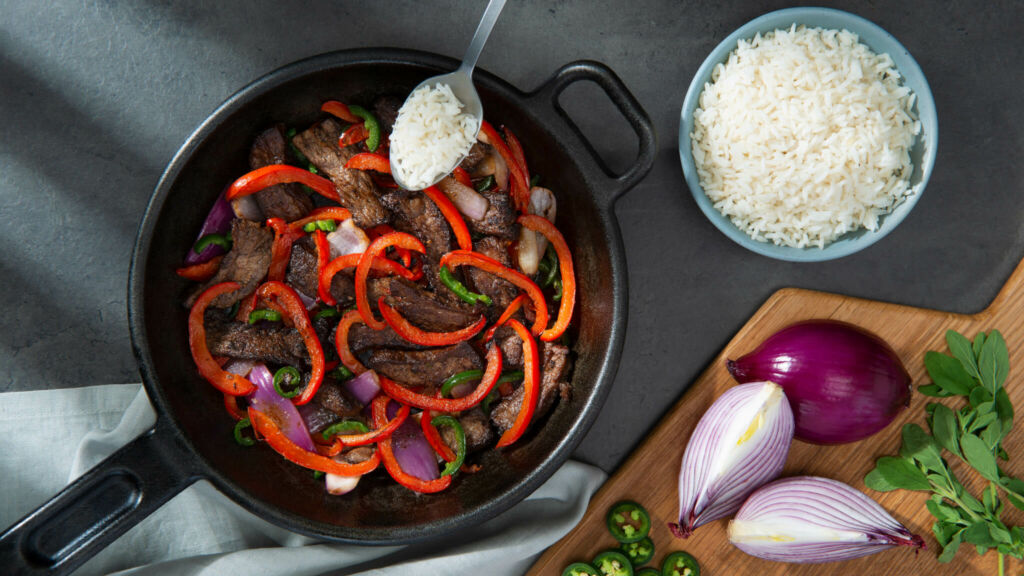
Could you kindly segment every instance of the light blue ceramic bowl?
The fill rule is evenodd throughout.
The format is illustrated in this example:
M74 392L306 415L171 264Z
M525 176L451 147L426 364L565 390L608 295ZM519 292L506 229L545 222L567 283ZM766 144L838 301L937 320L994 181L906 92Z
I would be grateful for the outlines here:
M938 141L938 124L933 97L923 72L908 51L891 35L870 21L843 11L824 8L791 8L768 13L749 22L732 33L713 50L696 73L687 92L681 113L679 136L680 157L686 181L698 205L715 226L735 242L756 253L782 260L808 262L835 259L854 253L878 241L894 229L909 213L920 197L933 169ZM915 109L922 126L922 131L910 153L914 168L909 184L918 186L918 192L907 198L890 213L883 217L876 231L861 230L845 234L824 248L792 248L755 240L735 226L730 219L716 210L702 188L694 165L690 137L693 127L693 114L704 86L708 83L715 65L724 62L737 45L739 40L752 38L756 33L788 28L795 23L806 26L848 30L858 35L861 41L875 52L889 54L908 87L917 95Z

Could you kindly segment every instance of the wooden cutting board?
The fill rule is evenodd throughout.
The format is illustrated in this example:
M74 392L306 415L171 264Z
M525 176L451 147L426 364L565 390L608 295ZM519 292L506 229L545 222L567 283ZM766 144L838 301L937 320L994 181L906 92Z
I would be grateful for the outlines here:
M994 550L980 557L971 545L962 545L952 563L942 565L935 559L939 549L931 530L933 519L924 506L928 493L899 490L883 494L866 488L862 480L878 457L897 453L903 424L914 421L924 426L924 406L935 399L914 392L911 404L891 425L868 439L841 446L818 446L796 441L791 448L783 475L818 475L843 481L871 496L913 532L925 538L927 549L916 554L908 549L891 549L863 558L836 563L798 565L770 562L746 555L728 543L725 519L701 527L687 540L674 539L665 524L676 520L678 507L677 486L680 462L687 441L701 415L723 391L736 384L725 368L725 361L748 353L774 332L792 323L808 319L834 319L856 324L880 336L895 349L917 386L929 382L923 363L926 350L948 352L943 335L951 328L972 338L979 331L1000 330L1007 342L1012 362L1006 388L1018 412L1017 425L1003 444L1012 458L1003 468L1016 477L1024 476L1024 355L1024 265L1022 261L990 307L976 315L962 315L797 289L783 289L773 294L664 417L660 423L593 498L583 519L572 531L546 551L529 571L530 575L558 575L572 561L590 561L599 551L618 546L605 527L605 513L617 500L629 499L642 503L652 515L651 537L656 547L653 566L672 551L685 550L699 559L703 576L859 575L997 575L997 556ZM958 477L978 495L985 482L952 456ZM1003 519L1008 525L1024 525L1024 513L1006 503ZM1006 574L1022 574L1024 563L1007 557ZM950 399L945 402L953 407L960 404Z

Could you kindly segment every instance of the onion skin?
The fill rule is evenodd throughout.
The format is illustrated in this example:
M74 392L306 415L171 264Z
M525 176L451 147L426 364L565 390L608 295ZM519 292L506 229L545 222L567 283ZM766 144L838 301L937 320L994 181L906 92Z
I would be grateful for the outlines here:
M754 351L736 360L727 361L727 369L739 383L770 380L783 387L794 413L796 438L816 444L839 444L861 440L883 429L910 403L911 379L896 353L880 338L854 325L830 320L818 320L797 323L781 330L768 338Z
M793 417L785 395L780 387L770 382L735 385L717 399L701 418L689 440L682 459L679 477L679 506L678 523L670 523L669 528L677 538L687 538L699 526L730 515L738 510L747 496L763 484L777 477L783 468L793 436Z
M926 548L923 539L909 531L872 499L844 483L820 477L803 476L781 479L763 486L749 497L728 527L730 541L745 553L767 560L794 563L819 563L845 560L865 556L897 546L908 546L919 549Z

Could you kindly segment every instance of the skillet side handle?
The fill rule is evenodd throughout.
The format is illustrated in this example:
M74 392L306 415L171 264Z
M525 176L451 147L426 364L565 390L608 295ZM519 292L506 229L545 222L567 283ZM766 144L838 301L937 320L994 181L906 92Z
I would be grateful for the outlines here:
M548 101L577 136L590 155L595 165L606 178L612 202L643 179L653 166L657 147L655 130L647 113L618 76L604 64L589 60L580 60L565 65L530 96ZM558 102L558 98L567 87L579 81L592 81L603 90L638 136L638 154L631 167L621 174L616 175L607 167L594 147Z
M138 437L87 472L47 502L0 534L0 563L6 574L31 575L57 575L70 573L170 499L199 478L197 460L164 419L159 419L155 427Z

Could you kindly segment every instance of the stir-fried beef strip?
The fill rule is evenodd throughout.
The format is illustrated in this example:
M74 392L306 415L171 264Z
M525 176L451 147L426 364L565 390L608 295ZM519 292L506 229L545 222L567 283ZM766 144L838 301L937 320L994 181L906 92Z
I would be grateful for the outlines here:
M552 406L557 396L567 398L572 390L567 379L571 364L568 348L562 345L545 342L540 344L542 360L540 394L533 418L531 422L535 422L542 418ZM512 394L502 400L495 406L490 415L491 421L499 431L503 432L511 428L514 423L522 402L524 390L520 385Z
M363 324L353 324L349 330L349 347L351 351L357 354L372 348L382 348L416 350L421 350L427 347L409 342L393 331L390 327L380 330L375 330Z
M468 454L488 447L495 439L495 435L486 415L481 408L476 407L459 415L457 419L462 426L466 437L466 448ZM440 427L442 438L446 444L454 450L456 449L455 432L449 427Z
M307 236L296 241L293 245L286 276L286 283L310 298L316 298L318 293L318 261L316 249L313 239ZM332 278L330 292L337 301L339 306L346 307L352 304L355 296L353 274L354 269L341 271Z
M277 217L289 222L303 218L313 209L313 201L299 183L277 185L262 189L255 194L258 205L266 218ZM290 153L283 124L278 124L260 133L256 138L250 151L249 160L250 168L254 170L270 165L291 163Z
M472 146L466 158L460 163L460 167L474 176L478 168L491 152L491 147L481 142L475 142Z
M483 217L477 221L466 216L464 219L471 233L478 235L486 235L495 236L507 240L515 240L518 235L518 225L516 221L517 216L510 195L506 192L493 190L480 193L488 202L488 208Z
M229 281L238 282L241 286L239 290L219 296L212 302L211 307L220 308L228 308L238 301L252 294L266 275L271 261L271 249L273 241L273 232L258 223L235 218L232 222L232 248L225 256L216 274L186 299L185 305L190 308L202 292L213 285Z
M341 204L350 210L356 224L364 229L388 222L388 212L380 202L375 184L368 173L360 170L351 170L344 167L345 163L359 151L355 145L339 149L338 139L342 131L341 123L329 118L296 135L293 139L293 143L315 166L333 182L341 198Z
M437 293L428 291L405 279L392 276L368 280L367 287L369 300L374 304L383 296L387 304L393 307L411 323L424 330L438 332L448 332L466 327L479 320L480 314L476 307L463 306L457 303L441 301Z
M358 401L350 395L343 385L333 378L325 377L312 401L332 412L336 416L336 420L347 418L354 418L361 419L363 407Z
M399 383L411 386L424 386L433 387L452 375L464 371L484 368L482 360L475 350L466 341L452 346L419 350L374 349L360 354L360 358L367 367Z
M249 360L272 364L302 366L308 364L308 354L303 340L298 331L276 322L262 322L251 324L230 320L221 310L209 310L205 322L207 347L213 356L223 356L238 360Z
M441 286L438 276L440 258L455 247L453 236L448 223L437 206L421 192L398 189L382 195L381 200L385 207L392 212L393 218L392 226L398 231L412 234L422 241L426 250L423 266L424 273L429 285L436 290Z
M494 338L502 352L503 362L504 369L521 369L523 366L523 352L522 348L523 342L512 328L505 326L501 326L495 332Z
M485 271L474 267L465 267L465 274L468 288L474 292L485 294L493 300L493 305L487 308L487 313L489 320L494 321L515 298L518 294L518 288L511 283ZM494 259L507 267L514 268L508 253L509 241L489 236L481 239L474 244L475 251Z
M404 102L403 98L396 96L387 96L379 96L374 102L372 106L373 112L377 119L383 133L390 134L399 111Z

